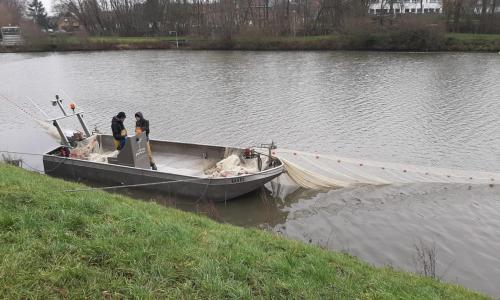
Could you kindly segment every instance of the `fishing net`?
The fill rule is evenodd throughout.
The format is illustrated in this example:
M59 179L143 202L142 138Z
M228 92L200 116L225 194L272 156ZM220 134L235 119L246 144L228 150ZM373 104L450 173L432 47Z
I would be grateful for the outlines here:
M468 171L420 166L381 162L340 157L335 155L327 155L282 149L274 150L274 155L282 160L287 174L299 186L310 189L323 189L345 187L360 184L368 184L379 185L399 183L456 183L479 184L491 184L500 181L500 173Z
M60 136L55 126L54 126L50 123L36 119L35 118L35 122L45 131L46 131L49 136L53 138L57 141L60 141Z
M266 165L268 160L266 156L262 156L256 152L254 153L259 155L253 155L249 157L244 157L242 149L227 147L224 154L224 159L218 162L212 167L205 170L204 173L211 178L231 177L259 173Z
M229 154L226 158L216 163L215 167L209 169L205 171L205 174L210 176L212 178L231 177L249 174L254 174L259 172L259 163L258 158L243 158L239 155L233 152L233 154ZM226 155L228 154L226 150Z
M104 152L100 146L99 142L97 140L97 135L93 135L83 140L77 142L77 146L70 151L70 156L73 158L92 161L95 162L107 162L107 157L116 157L119 152L118 150L114 151L110 151Z

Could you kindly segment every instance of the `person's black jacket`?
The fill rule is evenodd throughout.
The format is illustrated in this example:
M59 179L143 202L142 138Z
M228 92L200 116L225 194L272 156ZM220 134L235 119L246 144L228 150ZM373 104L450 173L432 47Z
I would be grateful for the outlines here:
M134 115L137 116L140 118L137 122L136 120L136 127L140 127L142 131L142 132L146 132L147 137L149 138L150 129L149 128L149 121L144 118L141 112L138 112Z
M126 129L125 128L122 120L120 120L116 115L112 120L111 126L113 137L117 140L119 140L123 138L121 135L122 130Z

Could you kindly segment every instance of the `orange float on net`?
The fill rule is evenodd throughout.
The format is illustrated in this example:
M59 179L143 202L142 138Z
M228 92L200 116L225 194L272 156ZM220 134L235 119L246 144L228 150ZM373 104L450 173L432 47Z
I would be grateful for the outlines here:
M70 103L69 105L70 109L74 111L76 108L76 104L74 103Z

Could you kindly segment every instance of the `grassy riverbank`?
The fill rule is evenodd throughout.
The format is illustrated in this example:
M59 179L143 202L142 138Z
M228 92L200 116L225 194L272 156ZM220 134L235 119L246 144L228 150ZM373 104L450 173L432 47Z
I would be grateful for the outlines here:
M216 40L212 41L200 40L194 41L190 44L191 48L198 49L250 50L357 50L380 51L438 51L442 52L453 51L496 52L500 52L500 35L487 35L459 34L440 34L425 30L423 31L399 31L384 33L317 36L293 37L275 37L235 38L231 40Z
M206 218L153 204L132 200L122 196L99 192L68 193L63 191L83 186L32 173L0 163L0 294L6 298L46 299L55 297L68 298L183 298L213 299L236 298L367 299L482 299L487 298L455 285L445 284L432 279L395 271L389 268L374 268L348 255L328 251L298 242L288 240L260 230L245 229L217 223Z
M210 39L196 36L178 37L180 49L187 49L240 50L363 50L386 51L462 51L485 52L500 52L500 34L458 34L450 33L446 34L436 33L426 30L403 31L405 30L382 33L372 33L341 35L282 37L265 37L260 36L244 37L235 37L229 40L225 39ZM56 36L28 41L24 46L9 48L0 48L0 52L53 51L78 51L111 50L164 49L176 48L176 38L171 36L165 37L88 37L66 36Z
M35 39L28 39L24 45L12 47L0 47L0 52L37 52L60 51L88 51L111 50L130 50L153 49L169 49L175 46L175 37L90 37L68 36L55 36Z

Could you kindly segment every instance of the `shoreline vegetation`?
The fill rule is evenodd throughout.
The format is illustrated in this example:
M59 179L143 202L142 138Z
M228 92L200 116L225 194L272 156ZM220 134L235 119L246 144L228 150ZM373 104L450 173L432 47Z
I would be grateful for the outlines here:
M72 193L66 192L83 186L0 163L0 274L0 293L3 297L36 299L53 298L110 298L245 299L258 298L289 299L488 299L487 297L454 284L447 284L431 278L397 271L389 267L376 268L347 254L330 251L257 229L246 229L213 221L205 217L100 191Z
M229 39L218 38L214 39L196 36L178 37L179 49L195 50L329 50L393 51L446 52L500 52L500 34L475 34L453 33L440 33L424 29L420 30L409 30L393 31L385 33L354 33L343 35L334 35L283 37L257 36L233 37ZM0 52L32 52L126 50L159 49L176 49L176 37L127 37L107 36L99 37L91 36L87 37L67 36L55 36L29 40L24 45L12 47L0 47Z

